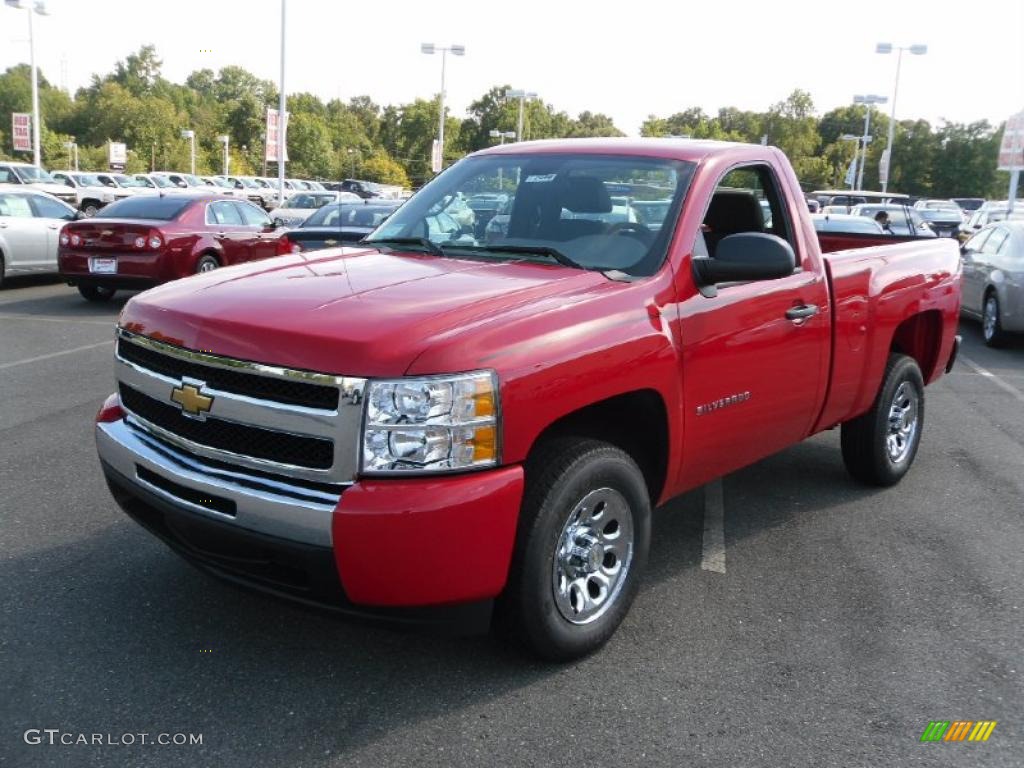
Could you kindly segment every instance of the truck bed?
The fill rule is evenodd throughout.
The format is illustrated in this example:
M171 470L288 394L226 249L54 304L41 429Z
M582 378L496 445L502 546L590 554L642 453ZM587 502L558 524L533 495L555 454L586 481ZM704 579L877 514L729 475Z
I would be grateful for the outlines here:
M833 359L825 405L815 430L827 428L861 414L869 409L883 375L891 343L904 352L921 351L929 361L921 370L927 384L940 375L953 347L960 301L959 281L960 261L956 241L948 239L887 238L883 244L829 252L823 256L827 277L831 286L833 326Z

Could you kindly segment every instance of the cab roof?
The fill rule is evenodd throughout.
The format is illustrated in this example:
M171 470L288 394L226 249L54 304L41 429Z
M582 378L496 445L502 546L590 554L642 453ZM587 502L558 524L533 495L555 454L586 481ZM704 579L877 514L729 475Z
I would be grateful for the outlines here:
M710 156L738 152L746 153L756 149L775 149L755 144L706 140L667 138L639 138L617 137L613 138L590 138L560 139L519 142L494 146L476 152L471 156L482 155L553 154L572 153L641 156L699 162Z

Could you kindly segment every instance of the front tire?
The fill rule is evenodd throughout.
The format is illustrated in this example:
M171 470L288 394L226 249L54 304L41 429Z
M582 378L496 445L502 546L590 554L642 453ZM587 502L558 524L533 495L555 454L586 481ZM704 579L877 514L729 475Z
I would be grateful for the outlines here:
M865 414L842 425L841 436L842 455L847 469L854 478L866 484L885 487L897 484L910 468L916 456L924 424L924 384L921 372L914 358L900 354L892 354L889 359L881 388L871 409Z
M998 348L1006 342L1006 334L1002 327L1001 320L1001 311L997 295L994 291L990 291L986 296L983 309L982 324L983 340L988 347Z
M85 217L90 218L96 216L100 209L100 206L96 203L90 201L85 203L81 209Z
M629 455L609 443L588 439L560 439L540 448L527 464L527 480L509 583L498 605L498 624L533 653L547 660L562 661L584 656L602 646L611 637L627 613L637 591L648 554L650 535L650 502L643 474Z
M102 303L109 302L115 295L116 289L107 286L89 285L78 285L77 288L82 297L91 302L96 303Z

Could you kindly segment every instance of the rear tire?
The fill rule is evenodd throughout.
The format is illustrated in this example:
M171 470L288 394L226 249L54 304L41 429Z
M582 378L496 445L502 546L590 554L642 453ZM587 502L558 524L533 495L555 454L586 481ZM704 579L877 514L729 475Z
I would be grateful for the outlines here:
M110 301L116 293L116 289L107 286L89 285L78 285L77 288L82 297L91 302L98 303L105 303Z
M554 440L536 451L526 466L526 486L508 586L497 604L496 627L515 638L531 652L547 660L562 661L580 657L601 647L613 634L625 616L637 592L648 554L650 534L650 502L643 474L631 457L619 448L594 439L568 438Z
M196 263L195 272L199 274L212 271L218 268L220 265L217 259L211 255L207 254L200 257Z
M872 407L867 413L842 425L841 436L842 455L848 472L856 479L866 484L885 487L894 485L906 474L915 459L924 425L925 402L923 377L915 359L901 354L891 354L880 390Z
M1001 311L998 298L994 290L991 290L986 294L982 317L982 326L983 338L986 345L993 348L1001 347L1006 342L1006 334L1001 325Z
M4 256L2 252L0 252L0 289L4 289L6 274L6 264Z

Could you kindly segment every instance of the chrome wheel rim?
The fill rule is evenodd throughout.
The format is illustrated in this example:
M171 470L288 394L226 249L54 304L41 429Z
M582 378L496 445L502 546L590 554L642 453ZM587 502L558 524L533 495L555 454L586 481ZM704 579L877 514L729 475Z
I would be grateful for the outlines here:
M906 460L916 439L919 423L919 397L916 389L909 381L904 381L898 387L891 403L888 421L888 431L886 439L888 456L895 465Z
M212 271L216 268L216 264L211 261L205 261L200 264L199 272L204 273Z
M998 319L998 304L996 298L990 296L986 301L984 310L983 323L983 331L985 339L990 339L994 336Z
M575 505L564 524L554 552L552 582L554 602L563 618L574 624L587 624L601 617L616 601L626 580L634 552L634 528L631 508L623 495L612 488L600 488L589 493Z

